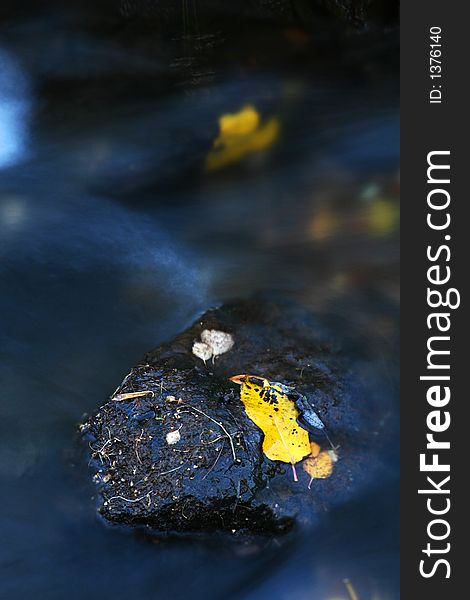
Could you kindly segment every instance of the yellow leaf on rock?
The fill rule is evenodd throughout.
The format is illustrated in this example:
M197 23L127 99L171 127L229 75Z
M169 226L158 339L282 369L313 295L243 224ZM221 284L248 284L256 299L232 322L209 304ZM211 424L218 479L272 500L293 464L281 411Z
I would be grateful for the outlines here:
M320 446L312 441L311 445L312 451L310 455L303 463L303 468L306 473L310 475L311 479L308 487L310 488L311 484L314 479L325 479L331 476L334 464L337 460L337 455L334 450L322 451L320 453Z
M281 385L256 376L240 375L231 379L241 385L241 400L249 417L264 433L264 437L262 449L265 455L271 460L294 464L300 461L311 452L311 448L307 431L297 423L298 411L294 402L290 399Z

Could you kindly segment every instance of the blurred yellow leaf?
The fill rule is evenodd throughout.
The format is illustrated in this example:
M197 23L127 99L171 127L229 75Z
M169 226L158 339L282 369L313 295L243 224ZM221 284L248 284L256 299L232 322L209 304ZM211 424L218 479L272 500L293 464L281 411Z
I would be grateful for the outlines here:
M368 220L370 231L374 234L380 236L388 234L397 227L399 219L399 212L398 203L382 199L378 199L372 202L368 210Z
M261 117L255 107L247 105L238 112L225 114L219 118L219 134L206 160L206 167L209 171L216 170L237 162L251 154L269 148L278 138L280 127L278 119L274 117L268 120L265 124L261 124Z
M252 105L247 105L237 113L230 114L230 113L222 115L219 120L220 134L219 139L226 140L231 137L240 136L245 136L255 131L258 127L260 123L260 116L256 109Z
M292 463L295 481L297 478L294 465L310 454L311 448L307 431L297 423L298 411L294 402L287 395L285 386L260 377L248 375L239 375L230 379L241 386L241 400L249 417L264 433L263 452L271 460Z

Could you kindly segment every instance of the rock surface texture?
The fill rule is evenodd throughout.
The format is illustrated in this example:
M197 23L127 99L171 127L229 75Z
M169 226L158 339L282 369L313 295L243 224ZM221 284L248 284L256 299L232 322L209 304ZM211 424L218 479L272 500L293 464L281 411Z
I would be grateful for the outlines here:
M221 530L237 533L274 533L288 530L296 521L313 522L332 505L349 496L378 468L377 459L367 451L371 436L369 421L382 410L371 401L357 402L362 388L350 377L351 370L322 339L324 335L315 318L297 306L259 300L232 303L207 312L191 328L151 352L125 378L108 402L79 427L90 451L90 463L97 492L98 512L109 522L144 527L153 532L207 532ZM298 463L299 482L294 482L289 464L269 461L261 451L263 434L247 416L240 400L240 388L228 380L232 375L247 373L290 384L310 399L335 445L339 445L339 459L330 479L316 480L308 490L309 477ZM224 331L233 335L234 347L206 364L191 352L193 345L205 329ZM324 449L331 448L326 439L313 435Z

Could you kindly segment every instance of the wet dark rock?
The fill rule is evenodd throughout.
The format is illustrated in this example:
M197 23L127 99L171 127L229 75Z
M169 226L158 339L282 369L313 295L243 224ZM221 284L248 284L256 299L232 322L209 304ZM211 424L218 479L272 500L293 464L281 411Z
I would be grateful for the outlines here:
M384 414L381 397L366 399L366 390L351 366L331 345L323 326L306 310L291 304L252 300L232 303L206 313L190 328L171 341L150 352L125 378L108 402L80 426L90 451L90 461L97 493L98 512L109 522L149 528L156 532L206 532L215 530L268 533L289 530L296 521L312 523L320 518L331 506L348 498L374 476L381 462L369 449L371 442L377 446L378 416ZM338 462L331 478L314 482L310 491L307 487L309 478L298 463L299 483L294 483L290 465L268 461L261 451L262 433L246 415L239 397L239 388L227 379L231 376L246 372L293 384L314 403L317 412L326 424L331 438L340 445ZM231 333L236 341L233 349L206 364L191 353L192 346L204 329L216 329ZM179 431L180 439L173 444L167 443L167 433ZM317 438L324 449L330 448L325 438ZM142 392L142 396L130 398L126 394Z

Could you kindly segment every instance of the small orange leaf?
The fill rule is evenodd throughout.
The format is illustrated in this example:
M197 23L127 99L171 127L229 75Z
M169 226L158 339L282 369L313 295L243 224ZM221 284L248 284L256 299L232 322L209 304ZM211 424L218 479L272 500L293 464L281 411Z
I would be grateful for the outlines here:
M333 471L334 464L337 460L337 454L332 450L318 452L320 448L317 443L311 442L312 453L303 463L303 468L306 473L310 475L311 478L308 486L309 490L314 479L324 479L330 477Z
M310 442L311 454L310 452L309 458L313 458L317 457L320 453L320 449L321 451L320 445L313 441Z

